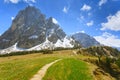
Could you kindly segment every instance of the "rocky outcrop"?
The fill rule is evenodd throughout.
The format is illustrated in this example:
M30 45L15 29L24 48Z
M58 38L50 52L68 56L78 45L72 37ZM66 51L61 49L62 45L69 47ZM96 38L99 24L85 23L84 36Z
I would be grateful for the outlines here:
M21 48L30 48L37 45L42 43L45 42L45 41L47 37L50 42L56 43L58 39L62 41L66 35L64 31L62 30L58 24L54 23L53 18L51 17L48 19L46 19L45 15L40 12L40 10L34 7L29 6L27 7L23 10L21 10L13 21L11 26L0 38L0 45L1 43L0 48L2 49L7 48L15 44L15 43L19 43L18 44L17 46Z

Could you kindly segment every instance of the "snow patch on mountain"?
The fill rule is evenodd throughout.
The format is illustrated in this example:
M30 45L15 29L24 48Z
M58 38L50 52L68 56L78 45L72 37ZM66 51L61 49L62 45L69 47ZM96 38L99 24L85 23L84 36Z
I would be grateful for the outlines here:
M51 42L46 38L45 42L42 43L33 47L28 49L24 49L17 47L17 44L19 43L16 43L12 46L8 48L0 50L0 54L8 54L12 52L16 52L25 51L40 50L48 49L52 50L58 47L69 48L73 48L74 46L75 45L70 43L75 41L71 38L66 37L62 40L64 41L62 41L58 39L56 43L54 45L53 42Z
M71 41L73 41L73 39L69 39L66 37L62 40L64 41L62 41L58 39L58 41L54 44L51 42L46 38L46 41L41 44L38 45L27 50L29 50L29 51L33 50L37 50L50 49L51 50L57 48L57 47L70 48L74 47L75 46L71 44Z
M28 38L30 39L37 39L39 37L37 35L33 35Z
M46 37L51 37L52 34L56 32L55 31L54 29L48 29L46 33Z
M58 24L58 21L54 18L52 18L52 21L54 24Z
M41 44L40 44L29 49L27 50L29 51L34 50L38 50L49 49L53 49L53 43L51 42L46 38L46 41Z
M25 51L25 49L19 48L17 46L18 43L15 43L14 45L8 48L0 50L0 54L8 54L12 52Z
M64 41L59 40L55 43L55 47L59 47L70 48L74 47L75 46L71 44L71 40L72 41L74 40L72 39L69 40L66 36L63 40Z

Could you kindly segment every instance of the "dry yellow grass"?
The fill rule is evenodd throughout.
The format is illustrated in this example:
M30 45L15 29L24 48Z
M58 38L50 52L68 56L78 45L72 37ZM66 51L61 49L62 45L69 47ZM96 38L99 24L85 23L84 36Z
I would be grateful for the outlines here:
M54 51L53 54L46 54L38 53L32 54L22 55L16 56L4 57L0 57L0 80L29 80L32 76L38 72L38 70L46 64L47 64L57 59L66 59L70 58L68 59L74 58L78 60L83 60L83 61L87 59L97 60L97 57L88 56L78 55L74 54L73 52L77 50L62 50L60 51ZM99 80L96 78L97 77L93 75L93 71L98 67L90 63L88 63L86 61L88 68L89 66L89 70L88 70L90 74L87 75L92 75L94 76L94 80ZM100 76L101 78L101 79L105 77L105 76L101 74L98 76L100 80ZM112 78L111 80L113 80Z

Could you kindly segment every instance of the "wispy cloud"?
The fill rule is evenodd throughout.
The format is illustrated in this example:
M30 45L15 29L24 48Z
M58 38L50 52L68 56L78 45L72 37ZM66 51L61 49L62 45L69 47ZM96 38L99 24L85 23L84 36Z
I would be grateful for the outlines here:
M83 30L79 32L84 33L86 32Z
M80 30L82 31L73 32L71 35L79 33L85 33L85 31L84 30Z
M88 11L92 9L91 6L84 4L82 8L80 10L84 11Z
M15 17L11 17L11 20L14 20Z
M64 5L63 11L64 13L68 13L69 8L65 6Z
M35 0L22 0L24 1L28 3L28 2L32 2L35 3L37 1Z
M88 12L88 16L91 16L93 14L89 13Z
M10 2L16 4L21 0L4 0L5 3L9 3Z
M63 10L61 10L65 13L69 13L68 12L70 8L70 3L68 3L68 6L64 6Z
M24 2L29 4L34 3L37 1L35 0L4 0L5 3L11 3L16 4L20 2Z
M99 36L95 36L94 38L99 42L102 44L106 45L106 46L119 47L120 47L120 39L116 36L107 32L104 32L103 34Z
M107 22L105 23L101 23L102 27L101 30L108 30L106 29L116 31L120 31L120 12L119 10L116 14L111 16L111 15L107 17Z
M30 4L28 5L33 6L33 4L31 4L36 2L36 0L23 0L24 2Z
M82 14L80 17L81 20L84 20L84 16Z
M88 26L88 27L93 25L94 23L94 21L92 20L89 22L85 24Z
M73 0L64 0L66 1L66 5L64 6L63 7L62 11L67 14L69 11L71 6L71 2L72 4Z
M98 4L100 6L101 6L107 2L107 0L100 0Z

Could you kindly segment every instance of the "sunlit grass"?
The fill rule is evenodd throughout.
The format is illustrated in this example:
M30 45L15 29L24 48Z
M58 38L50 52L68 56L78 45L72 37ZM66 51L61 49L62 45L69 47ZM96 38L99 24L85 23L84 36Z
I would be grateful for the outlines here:
M88 65L84 62L73 58L69 58L67 59L63 59L63 60L58 62L53 65L48 69L47 73L43 79L44 80L93 80L93 79L90 73L89 72Z
M0 63L0 80L29 80L35 73L36 75L36 73L40 68L46 64L51 62L55 60L56 59L58 58L54 57L53 57L49 55L43 55L35 54L33 55L17 56L4 58L0 59L1 60ZM5 60L2 60L3 59Z
M34 54L21 55L17 56L4 57L0 57L0 80L28 80L34 76L32 75L35 75L41 67L45 66L44 65L53 61L60 58L60 59L64 59L61 61L56 63L48 69L48 71L44 78L44 80L93 80L91 76L91 74L88 68L88 65L84 62L79 60L79 58L83 59L87 57L86 56L76 55L72 54L72 50L63 50L61 51L54 51L54 53L52 54L42 54L38 53Z

